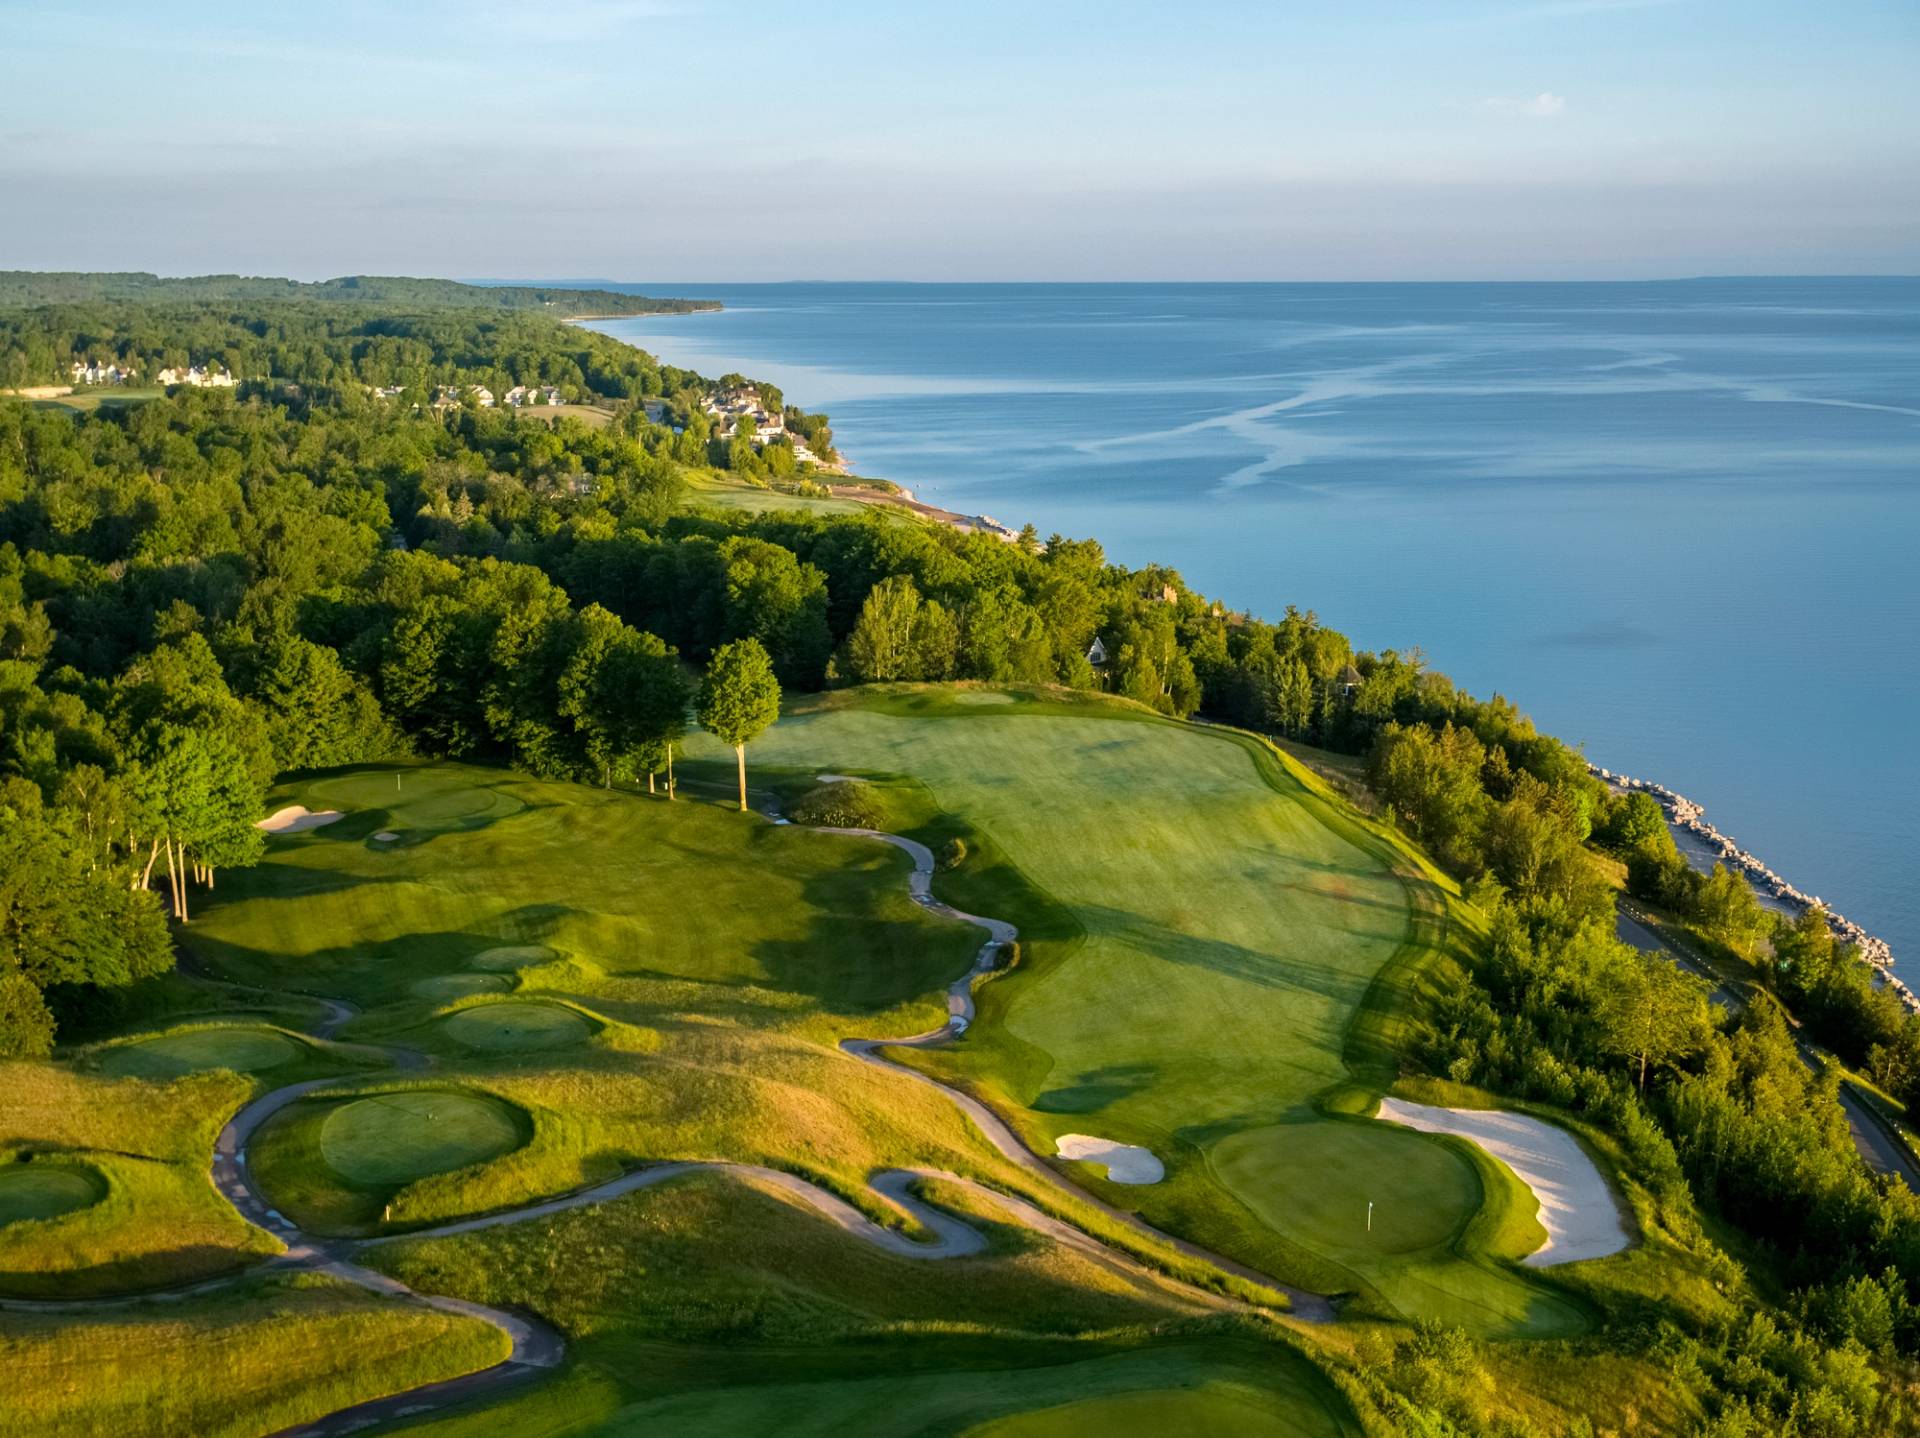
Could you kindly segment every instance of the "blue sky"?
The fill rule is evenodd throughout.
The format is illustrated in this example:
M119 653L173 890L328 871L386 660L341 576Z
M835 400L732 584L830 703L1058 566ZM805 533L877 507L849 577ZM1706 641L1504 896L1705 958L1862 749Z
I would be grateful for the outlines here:
M0 267L646 279L1305 279L1623 277L1729 273L1920 272L1920 12L1915 0L1311 0L1170 5L1054 0L959 5L649 0L163 7L107 1L71 7L0 0Z

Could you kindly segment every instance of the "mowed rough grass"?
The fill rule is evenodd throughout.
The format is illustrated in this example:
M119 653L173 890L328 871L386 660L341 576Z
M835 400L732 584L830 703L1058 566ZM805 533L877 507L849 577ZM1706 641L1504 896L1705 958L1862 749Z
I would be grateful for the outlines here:
M1043 1153L1062 1132L1088 1133L1150 1148L1169 1168L1162 1185L1118 1188L1082 1166L1083 1182L1161 1225L1313 1288L1370 1289L1408 1317L1439 1317L1487 1332L1549 1334L1580 1328L1578 1309L1470 1251L1469 1232L1483 1199L1485 1175L1458 1150L1382 1126L1326 1116L1319 1105L1381 1075L1357 1075L1348 1063L1355 1023L1377 978L1423 961L1443 908L1410 859L1252 740L1147 718L1136 710L1016 696L1013 705L978 703L977 693L923 690L844 696L785 718L754 746L763 777L824 771L912 776L940 806L989 838L1029 888L1071 917L1034 924L1021 968L981 989L978 1023L961 1048L925 1057L927 1067L975 1086L1002 1107ZM1393 1192L1396 1216L1380 1244L1351 1239L1368 1200ZM989 907L997 896L968 890L964 868L935 887L962 906Z
M575 1211L531 1228L504 1227L450 1239L405 1241L373 1251L373 1261L414 1285L541 1311L568 1336L571 1363L562 1379L478 1412L425 1422L415 1431L441 1438L498 1433L908 1435L963 1432L1010 1416L1122 1393L1140 1395L1170 1432L1205 1432L1216 1405L1249 1419L1249 1433L1346 1434L1348 1407L1335 1390L1271 1328L1214 1316L1176 1292L1129 1276L1007 1223L993 1205L939 1188L927 1197L956 1207L990 1233L993 1248L981 1258L929 1263L896 1257L850 1239L793 1202L723 1174L693 1174L592 1210Z
M7 1433L47 1438L92 1438L101 1434L139 1434L147 1438L245 1438L294 1426L350 1404L489 1366L507 1357L507 1338L487 1324L378 1296L333 1280L304 1278L250 1283L241 1289L165 1304L141 1304L92 1314L29 1315L0 1313L0 1365L8 1376L0 1405Z
M231 1271L278 1251L277 1241L243 1221L207 1182L213 1137L254 1090L249 1080L227 1071L201 1072L169 1081L113 1077L45 1063L12 1062L0 1064L0 1173L15 1172L17 1159L70 1164L97 1176L104 1189L93 1202L27 1222L0 1224L0 1297L83 1297L167 1286Z

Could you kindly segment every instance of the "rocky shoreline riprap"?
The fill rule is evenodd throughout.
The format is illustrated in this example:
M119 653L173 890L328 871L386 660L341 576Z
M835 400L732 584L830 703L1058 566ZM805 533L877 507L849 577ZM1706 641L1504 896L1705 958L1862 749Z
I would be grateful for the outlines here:
M1695 837L1756 887L1794 909L1803 910L1816 906L1825 907L1830 925L1838 938L1854 946L1862 960L1874 968L1883 984L1897 995L1911 1009L1920 1010L1920 998L1891 972L1894 962L1889 944L1830 907L1820 896L1807 894L1703 818L1704 807L1658 782L1635 778L1590 763L1589 772L1617 789L1646 791L1660 803L1671 824Z

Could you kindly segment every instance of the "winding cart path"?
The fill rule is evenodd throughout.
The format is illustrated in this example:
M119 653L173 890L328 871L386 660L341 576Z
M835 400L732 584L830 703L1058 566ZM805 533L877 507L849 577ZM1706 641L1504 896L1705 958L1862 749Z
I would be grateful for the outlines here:
M853 1237L899 1257L928 1260L970 1257L986 1250L988 1240L978 1228L918 1198L913 1188L926 1180L956 1185L989 1202L1016 1221L1115 1271L1207 1309L1250 1311L1254 1306L1175 1279L1020 1198L946 1171L890 1168L870 1175L869 1189L917 1222L930 1237L915 1238L881 1225L838 1196L795 1174L759 1165L708 1161L664 1161L550 1200L423 1229L370 1238L331 1239L307 1233L269 1203L248 1172L247 1145L263 1123L310 1093L342 1081L324 1077L287 1085L256 1097L233 1115L215 1140L210 1182L245 1220L277 1237L286 1251L246 1271L174 1289L115 1297L68 1300L0 1300L0 1311L83 1314L179 1301L236 1284L256 1272L318 1272L399 1300L486 1322L509 1338L510 1354L493 1367L351 1405L283 1432L281 1438L332 1438L462 1403L553 1370L565 1356L563 1335L536 1315L419 1291L355 1259L381 1245L403 1240L446 1237L532 1220L612 1200L698 1171L716 1171L801 1202ZM973 988L1018 934L1013 924L956 910L931 895L934 855L915 840L877 830L824 829L892 844L910 856L909 897L930 912L981 927L989 934L971 968L948 988L948 1022L924 1033L895 1039L847 1039L839 1046L849 1056L935 1088L962 1110L1006 1159L1147 1240L1287 1296L1295 1319L1327 1323L1334 1318L1332 1303L1163 1232L1082 1190L1026 1145L1000 1117L972 1096L882 1056L886 1047L933 1047L962 1035L974 1017ZM310 1033L329 1041L360 1011L340 1000L307 994L326 1010ZM431 1066L430 1055L397 1045L358 1045L384 1055L396 1069L418 1072Z

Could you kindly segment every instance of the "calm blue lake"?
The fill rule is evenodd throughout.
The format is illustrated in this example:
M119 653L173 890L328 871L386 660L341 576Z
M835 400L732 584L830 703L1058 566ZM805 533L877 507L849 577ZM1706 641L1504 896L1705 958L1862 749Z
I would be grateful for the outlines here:
M1920 705L1920 280L1756 279L1622 284L632 286L722 299L723 313L605 322L595 327L710 375L735 370L780 384L793 402L830 411L838 440L860 472L892 478L949 507L1101 541L1118 561L1172 563L1201 591L1272 617L1290 603L1313 609L1365 648L1414 648L1475 693L1503 692L1598 763L1674 785L1776 868L1890 941L1905 970L1920 965L1920 759L1914 740Z

